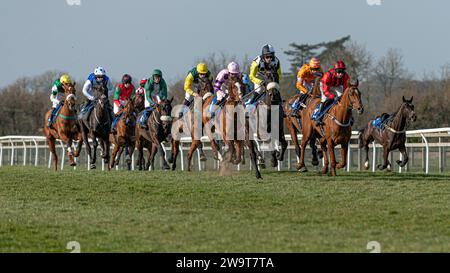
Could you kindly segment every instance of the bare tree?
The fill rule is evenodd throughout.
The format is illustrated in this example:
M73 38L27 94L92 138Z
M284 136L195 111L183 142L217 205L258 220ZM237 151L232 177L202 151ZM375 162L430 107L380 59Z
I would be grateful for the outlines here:
M400 50L391 48L387 51L386 55L381 57L377 63L374 69L374 78L381 88L385 96L392 96L392 91L396 84L398 84L402 78L404 78L407 74L405 67L404 69L403 57Z

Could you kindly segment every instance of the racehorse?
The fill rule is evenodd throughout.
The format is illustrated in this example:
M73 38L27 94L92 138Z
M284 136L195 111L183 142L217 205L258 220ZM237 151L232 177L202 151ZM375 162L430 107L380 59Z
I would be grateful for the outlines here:
M126 155L126 159L125 161L129 170L131 170L132 155L134 151L135 145L135 140L136 114L134 108L134 104L132 100L127 100L124 107L116 114L120 117L116 125L116 134L110 133L110 142L114 144L113 150L110 163L110 169L114 168L115 164L118 163L123 152L125 150Z
M74 157L78 157L82 146L80 130L76 120L76 113L75 104L76 100L75 93L75 83L63 85L65 92L65 99L53 125L52 129L47 127L47 121L51 114L52 109L45 114L45 124L43 130L52 155L53 167L55 172L57 169L57 155L55 147L55 142L58 138L66 145L67 153L69 160L70 166L76 166L76 162L74 161ZM74 139L78 141L77 151L73 154L72 149L72 143Z
M321 126L309 118L304 117L310 117L320 102L320 99L314 99L306 108L302 110L302 130L303 136L301 146L300 171L307 171L304 162L305 150L306 144L310 139L314 135L318 136L322 150L324 161L324 165L322 169L322 175L328 174L328 165L331 160L331 175L336 176L336 168L340 169L346 166L348 146L351 136L351 127L353 123L352 110L357 110L360 115L364 110L361 98L361 94L358 88L358 81L349 81L348 86L342 95L340 99L325 115L323 119L324 125ZM334 147L341 144L341 163L336 162ZM316 92L319 86L315 86ZM330 156L330 161L328 158L328 152Z
M272 157L271 162L272 167L276 167L278 165L278 161L283 161L284 155L287 148L287 141L285 140L283 122L284 117L283 110L283 102L281 98L280 89L279 84L275 82L276 77L277 79L276 71L267 70L258 72L258 78L261 78L265 84L260 87L263 88L263 92L261 92L262 104L267 107L267 120L265 125L267 129L267 133L271 134L272 117L272 106L278 107L278 115L277 119L278 129L278 135L275 141L281 143L281 152L275 149L271 153ZM261 121L260 113L258 110L257 115L258 128L259 129ZM258 138L261 137L258 130ZM257 107L259 107L259 102ZM270 141L274 141L273 139Z
M298 133L302 131L302 125L301 121L303 117L301 115L302 111L299 111L299 117L292 116L291 113L293 110L290 106L297 100L300 94L296 94L289 99L284 105L285 118L284 119L286 125L290 133L292 141L295 147L297 157L300 158L301 156L301 152L299 142L297 137ZM317 149L315 142L316 142L316 138L311 136L309 143L312 153L312 165L316 167L319 163ZM317 97L310 93L307 93L308 97L304 103L305 104L300 107L305 108ZM319 86L321 77L316 77L314 86ZM298 171L301 167L299 161L297 165ZM304 118L309 118L308 116Z
M187 155L188 167L188 171L191 171L191 161L193 154L196 149L199 149L200 155L200 161L206 161L206 157L203 150L203 146L200 139L196 139L195 135L194 133L196 129L195 127L200 125L195 122L191 120L187 122L192 125L191 131L192 143L189 151ZM198 87L197 92L202 99L202 107L205 103L206 99L213 96L213 85L211 81L207 78L199 78ZM195 115L194 111L201 111L201 109L194 109L195 102L192 102L189 107L192 112ZM178 147L180 141L175 141L176 146ZM201 125L203 127L203 121Z
M202 108L202 122L206 128L206 132L210 141L214 156L215 159L219 158L219 147L213 135L212 128L214 127L220 136L223 143L228 150L226 152L227 157L220 155L220 158L230 162L236 165L242 162L242 158L243 144L245 135L239 136L238 130L244 127L244 123L240 124L239 119L239 113L241 113L243 118L245 118L245 113L239 95L245 93L245 86L240 78L229 76L227 88L228 91L225 98L223 98L219 105L215 105L213 96L208 97L204 102ZM215 119L211 118L210 107L214 113L218 112ZM219 107L223 104L223 108ZM235 107L240 106L240 109ZM217 110L214 108L220 108Z
M149 153L148 160L145 169L149 170L150 166L154 170L154 159L157 151L159 150L163 164L162 169L171 169L165 158L165 153L162 147L162 142L167 140L171 134L172 116L171 118L172 107L171 105L173 98L169 100L165 99L160 101L157 105L155 109L153 109L147 121L148 131L138 125L136 128L136 147L138 151L138 162L139 170L142 170L144 163L143 148L146 147ZM171 167L175 170L175 164Z
M408 127L410 121L414 122L417 118L414 109L414 105L412 104L413 98L407 100L402 96L402 103L397 111L387 118L380 128L375 127L371 121L369 121L365 128L360 130L359 139L359 147L365 149L365 162L364 166L366 170L369 168L369 144L375 140L383 146L383 151L384 165L380 164L377 166L379 170L385 170L390 164L388 157L389 153L397 148L401 153L404 160L397 160L396 162L400 167L404 167L408 161L408 156L405 145L406 139L406 130Z
M109 103L107 95L107 89L105 85L101 85L93 88L95 99L94 104L94 108L86 119L80 119L82 137L85 145L86 145L86 151L90 158L90 169L96 169L96 152L98 144L98 141L100 141L102 152L101 156L105 164L109 164L109 159L110 145L109 136L111 129L111 119ZM93 144L93 154L89 142L89 136L92 140Z

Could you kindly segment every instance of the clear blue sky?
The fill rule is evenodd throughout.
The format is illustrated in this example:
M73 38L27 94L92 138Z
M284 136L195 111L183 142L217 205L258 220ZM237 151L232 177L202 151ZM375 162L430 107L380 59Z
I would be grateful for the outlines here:
M450 61L450 39L448 27L450 27L450 1L384 0L382 5L369 6L366 0L270 0L251 1L247 0L216 1L212 0L131 0L127 1L111 0L81 0L81 6L71 6L66 2L75 0L1 0L0 33L1 37L0 48L0 87L10 84L20 76L31 76L55 69L68 71L78 79L83 79L98 65L103 65L111 76L117 79L126 71L136 78L147 76L154 67L161 68L169 82L182 76L195 64L195 60L214 52L223 52L241 57L247 54L252 57L258 54L263 43L271 43L277 50L285 70L290 67L283 52L291 42L310 43L333 40L350 34L354 40L364 44L377 57L383 55L389 47L402 49L408 70L421 75L425 70L438 71L441 66Z

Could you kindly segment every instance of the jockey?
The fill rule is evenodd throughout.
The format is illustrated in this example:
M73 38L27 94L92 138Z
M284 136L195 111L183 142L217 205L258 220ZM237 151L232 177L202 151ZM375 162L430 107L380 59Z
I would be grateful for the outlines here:
M275 77L274 81L278 84L281 79L282 73L279 59L275 55L275 48L271 45L267 44L263 46L261 55L255 58L252 63L250 69L249 78L254 84L254 93L252 99L246 104L253 104L261 94L267 82L264 82L265 79L259 78L258 72L262 72L267 71L275 72Z
M146 82L147 84L147 79L145 78L140 80L140 87L135 91L135 95L145 95L145 87L144 89Z
M216 78L214 85L214 90L216 94L217 98L216 105L218 105L228 92L228 80L231 79L237 79L241 77L240 69L238 64L235 62L230 62L227 67L227 69L224 69L220 71ZM239 94L240 98L242 96L241 92L241 88L239 88Z
M118 115L122 108L125 106L126 100L129 100L133 98L135 93L135 88L133 84L132 83L132 78L129 74L124 74L122 78L122 83L117 85L114 95L114 107L113 109L115 117L114 118L111 129L112 129L112 133L116 133L116 126L119 119L119 115Z
M52 86L50 99L52 103L52 111L50 117L48 118L48 122L47 126L52 129L53 127L52 125L57 114L61 107L63 103L63 97L65 93L64 86L65 85L73 83L69 75L65 74L58 78L60 79L55 80Z
M104 94L105 96L110 97L114 91L113 86L111 82L108 77L104 68L99 66L94 71L94 72L89 75L84 85L82 90L83 94L87 99L87 101L82 108L80 114L81 119L88 117L94 105L93 102L95 98L92 94L93 88L103 84L107 90L107 94ZM109 104L108 106L111 117L113 121L114 115Z
M212 82L213 78L210 71L209 72L208 66L204 63L199 63L197 66L191 69L185 79L184 85L184 89L186 93L183 105L188 106L192 103L193 98L198 96L200 95L191 88L193 88L193 84L197 84L198 83L200 78L206 78ZM179 118L183 117L183 112L182 110L179 114Z
M320 61L316 58L312 58L308 64L304 64L298 72L297 77L296 87L300 92L300 96L296 99L292 105L293 111L291 112L291 116L298 116L298 111L302 108L299 106L307 100L308 94L312 92L314 85L315 78L317 74L323 74L323 70L320 64Z
M340 98L347 87L349 79L349 76L346 72L346 67L345 63L340 59L334 66L334 68L325 73L322 79L320 87L322 96L320 105L318 111L314 113L312 119L316 121L319 125L323 124L322 119L324 113L322 113L324 109L336 100Z
M154 69L152 75L152 77L148 79L145 85L145 108L142 117L139 122L142 128L148 129L147 122L149 116L151 112L160 101L167 99L167 85L165 81L162 76L162 71L159 69Z

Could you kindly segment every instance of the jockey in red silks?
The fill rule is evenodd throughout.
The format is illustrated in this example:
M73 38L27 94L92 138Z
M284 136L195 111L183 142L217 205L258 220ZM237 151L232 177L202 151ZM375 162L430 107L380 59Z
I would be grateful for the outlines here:
M340 59L334 66L334 68L326 72L323 77L320 85L321 95L321 102L318 110L313 113L312 119L316 121L319 125L323 125L322 119L327 109L332 103L340 98L347 87L348 86L349 76L346 72L346 67L345 63Z
M135 88L133 84L132 83L132 79L130 75L126 74L122 76L122 83L118 85L117 86L115 90L114 97L114 109L113 109L115 117L112 123L112 132L115 133L116 131L116 125L118 121L119 117L119 113L121 109L125 106L126 101L131 99L134 96L135 92Z

